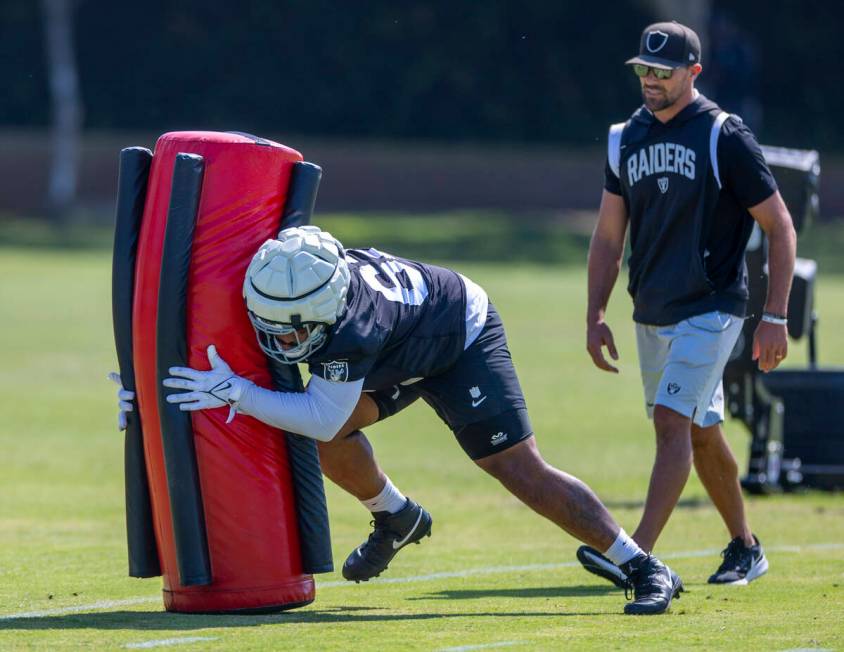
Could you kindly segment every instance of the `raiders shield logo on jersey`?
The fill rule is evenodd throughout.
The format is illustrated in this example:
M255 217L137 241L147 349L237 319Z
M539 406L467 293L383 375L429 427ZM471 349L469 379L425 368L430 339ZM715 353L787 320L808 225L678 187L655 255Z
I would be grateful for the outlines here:
M659 189L663 194L667 192L669 185L669 181L668 177L661 177L657 179Z
M348 378L349 372L348 361L330 361L332 362L322 363L324 368L324 377L331 382L346 382Z

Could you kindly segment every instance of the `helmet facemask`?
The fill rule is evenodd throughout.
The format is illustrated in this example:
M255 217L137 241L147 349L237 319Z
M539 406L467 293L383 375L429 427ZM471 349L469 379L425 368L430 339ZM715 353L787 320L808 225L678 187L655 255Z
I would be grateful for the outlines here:
M292 324L287 324L265 320L248 310L249 318L255 330L259 346L266 355L275 360L284 364L293 364L304 361L325 342L328 328L326 324L318 322L299 323L298 328ZM295 344L284 344L278 337L292 334L296 338ZM300 335L300 330L305 330L307 334L303 339Z

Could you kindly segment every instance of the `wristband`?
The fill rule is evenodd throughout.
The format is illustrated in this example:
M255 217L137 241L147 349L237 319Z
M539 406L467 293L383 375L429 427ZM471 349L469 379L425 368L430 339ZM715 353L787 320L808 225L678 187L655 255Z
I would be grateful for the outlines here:
M763 312L761 319L762 321L776 325L787 325L788 321L786 316L768 312Z

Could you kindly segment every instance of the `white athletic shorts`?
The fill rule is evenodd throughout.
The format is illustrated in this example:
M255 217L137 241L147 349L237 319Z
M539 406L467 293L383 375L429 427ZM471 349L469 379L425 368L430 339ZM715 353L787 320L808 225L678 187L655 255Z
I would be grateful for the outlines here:
M741 331L744 319L723 312L715 311L691 317L676 324L664 326L636 324L637 346L648 417L652 419L654 405L663 405L692 419L697 426L708 427L724 420L723 371Z

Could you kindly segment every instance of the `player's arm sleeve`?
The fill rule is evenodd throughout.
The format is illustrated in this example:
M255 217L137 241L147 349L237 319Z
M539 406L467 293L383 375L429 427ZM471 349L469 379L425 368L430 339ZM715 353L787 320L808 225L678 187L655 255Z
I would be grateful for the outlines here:
M362 392L363 379L350 382L330 382L318 376L312 376L304 393L279 392L252 385L245 391L238 404L238 410L276 428L321 441L330 441L352 414Z
M750 208L769 198L778 188L772 173L767 164L758 142L748 127L740 122L735 124L733 120L727 120L718 142L718 161L724 187L734 194L743 208Z
M604 189L613 194L618 195L622 195L622 190L620 180L613 171L607 159L605 167L605 172Z

